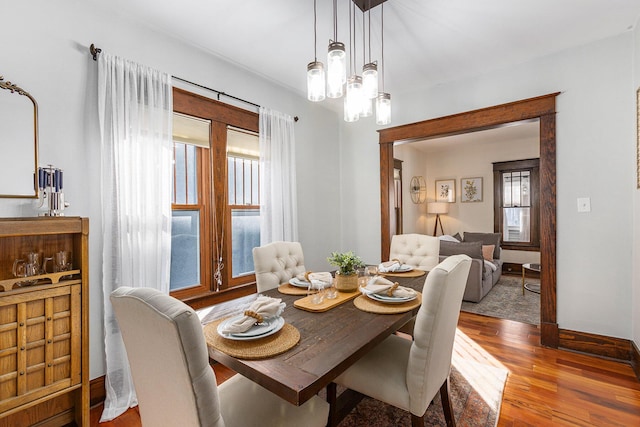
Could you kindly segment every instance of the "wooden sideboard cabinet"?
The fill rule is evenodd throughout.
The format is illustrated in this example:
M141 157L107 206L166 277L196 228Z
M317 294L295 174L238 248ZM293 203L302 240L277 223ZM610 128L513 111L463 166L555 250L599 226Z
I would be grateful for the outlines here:
M72 423L84 427L89 426L88 267L88 219L76 217L39 217L31 218L0 219L0 426L62 426ZM43 260L61 251L69 251L72 256L71 271L53 272L52 263L47 263L47 271L39 271L26 279L14 277L14 264L16 259L25 259L28 253L39 253Z

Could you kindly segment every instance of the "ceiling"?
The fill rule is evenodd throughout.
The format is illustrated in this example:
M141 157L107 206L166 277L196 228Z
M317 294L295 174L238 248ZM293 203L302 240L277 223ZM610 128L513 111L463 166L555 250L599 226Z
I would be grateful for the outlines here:
M388 0L384 3L385 91L392 94L433 85L499 69L631 30L640 15L640 0ZM88 0L94 3L223 58L302 94L306 93L306 65L314 59L313 0L187 0L173 1L141 0ZM329 40L333 36L331 0L317 0L318 32L317 39L318 59L326 63L326 51ZM338 39L348 46L348 0L338 0ZM379 23L381 6L371 9L372 60L379 60ZM357 68L362 68L362 40L360 35L356 44ZM356 27L360 30L362 19L358 9Z

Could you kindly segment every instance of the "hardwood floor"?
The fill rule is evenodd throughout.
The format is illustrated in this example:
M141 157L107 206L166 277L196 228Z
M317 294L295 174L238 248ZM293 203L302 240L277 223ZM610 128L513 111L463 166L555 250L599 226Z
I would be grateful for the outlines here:
M462 312L460 316L459 329L509 370L498 427L567 425L590 426L640 426L640 384L630 365L605 359L562 350L556 350L542 347L538 344L540 331L537 326ZM137 408L131 409L114 421L98 424L102 409L100 405L91 409L91 427L136 427L141 426ZM219 364L215 366L217 381L222 382L234 373Z

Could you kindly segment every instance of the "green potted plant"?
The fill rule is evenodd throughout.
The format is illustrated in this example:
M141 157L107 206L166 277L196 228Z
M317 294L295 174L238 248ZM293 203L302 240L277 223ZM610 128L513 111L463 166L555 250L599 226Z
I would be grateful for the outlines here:
M336 274L336 289L343 292L352 292L358 289L358 278L357 269L365 266L364 262L356 255L351 251L347 252L332 252L327 261L332 265L338 267Z

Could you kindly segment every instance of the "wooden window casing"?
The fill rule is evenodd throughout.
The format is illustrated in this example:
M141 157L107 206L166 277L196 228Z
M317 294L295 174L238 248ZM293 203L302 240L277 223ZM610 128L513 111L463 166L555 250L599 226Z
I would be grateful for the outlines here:
M259 128L259 114L177 88L173 88L173 108L175 112L211 121L210 136L211 148L197 148L199 171L198 178L200 201L203 205L200 220L201 285L173 292L172 295L184 301L195 308L205 307L212 304L250 294L256 292L255 275L248 275L232 279L231 264L231 210L228 204L227 137L228 128L232 127L257 133ZM221 255L223 260L222 284L219 290L213 278L215 262ZM174 205L174 209L192 209L191 205ZM223 245L218 245L218 236L224 236ZM221 254L217 251L221 246Z
M530 240L527 242L521 242L505 241L501 237L501 245L502 249L532 251L540 251L540 201L539 184L540 180L539 173L539 159L533 159L499 162L493 163L494 183L494 232L500 232L502 237L503 227L503 174L510 173L528 171L530 175L530 205L525 207L530 207Z

